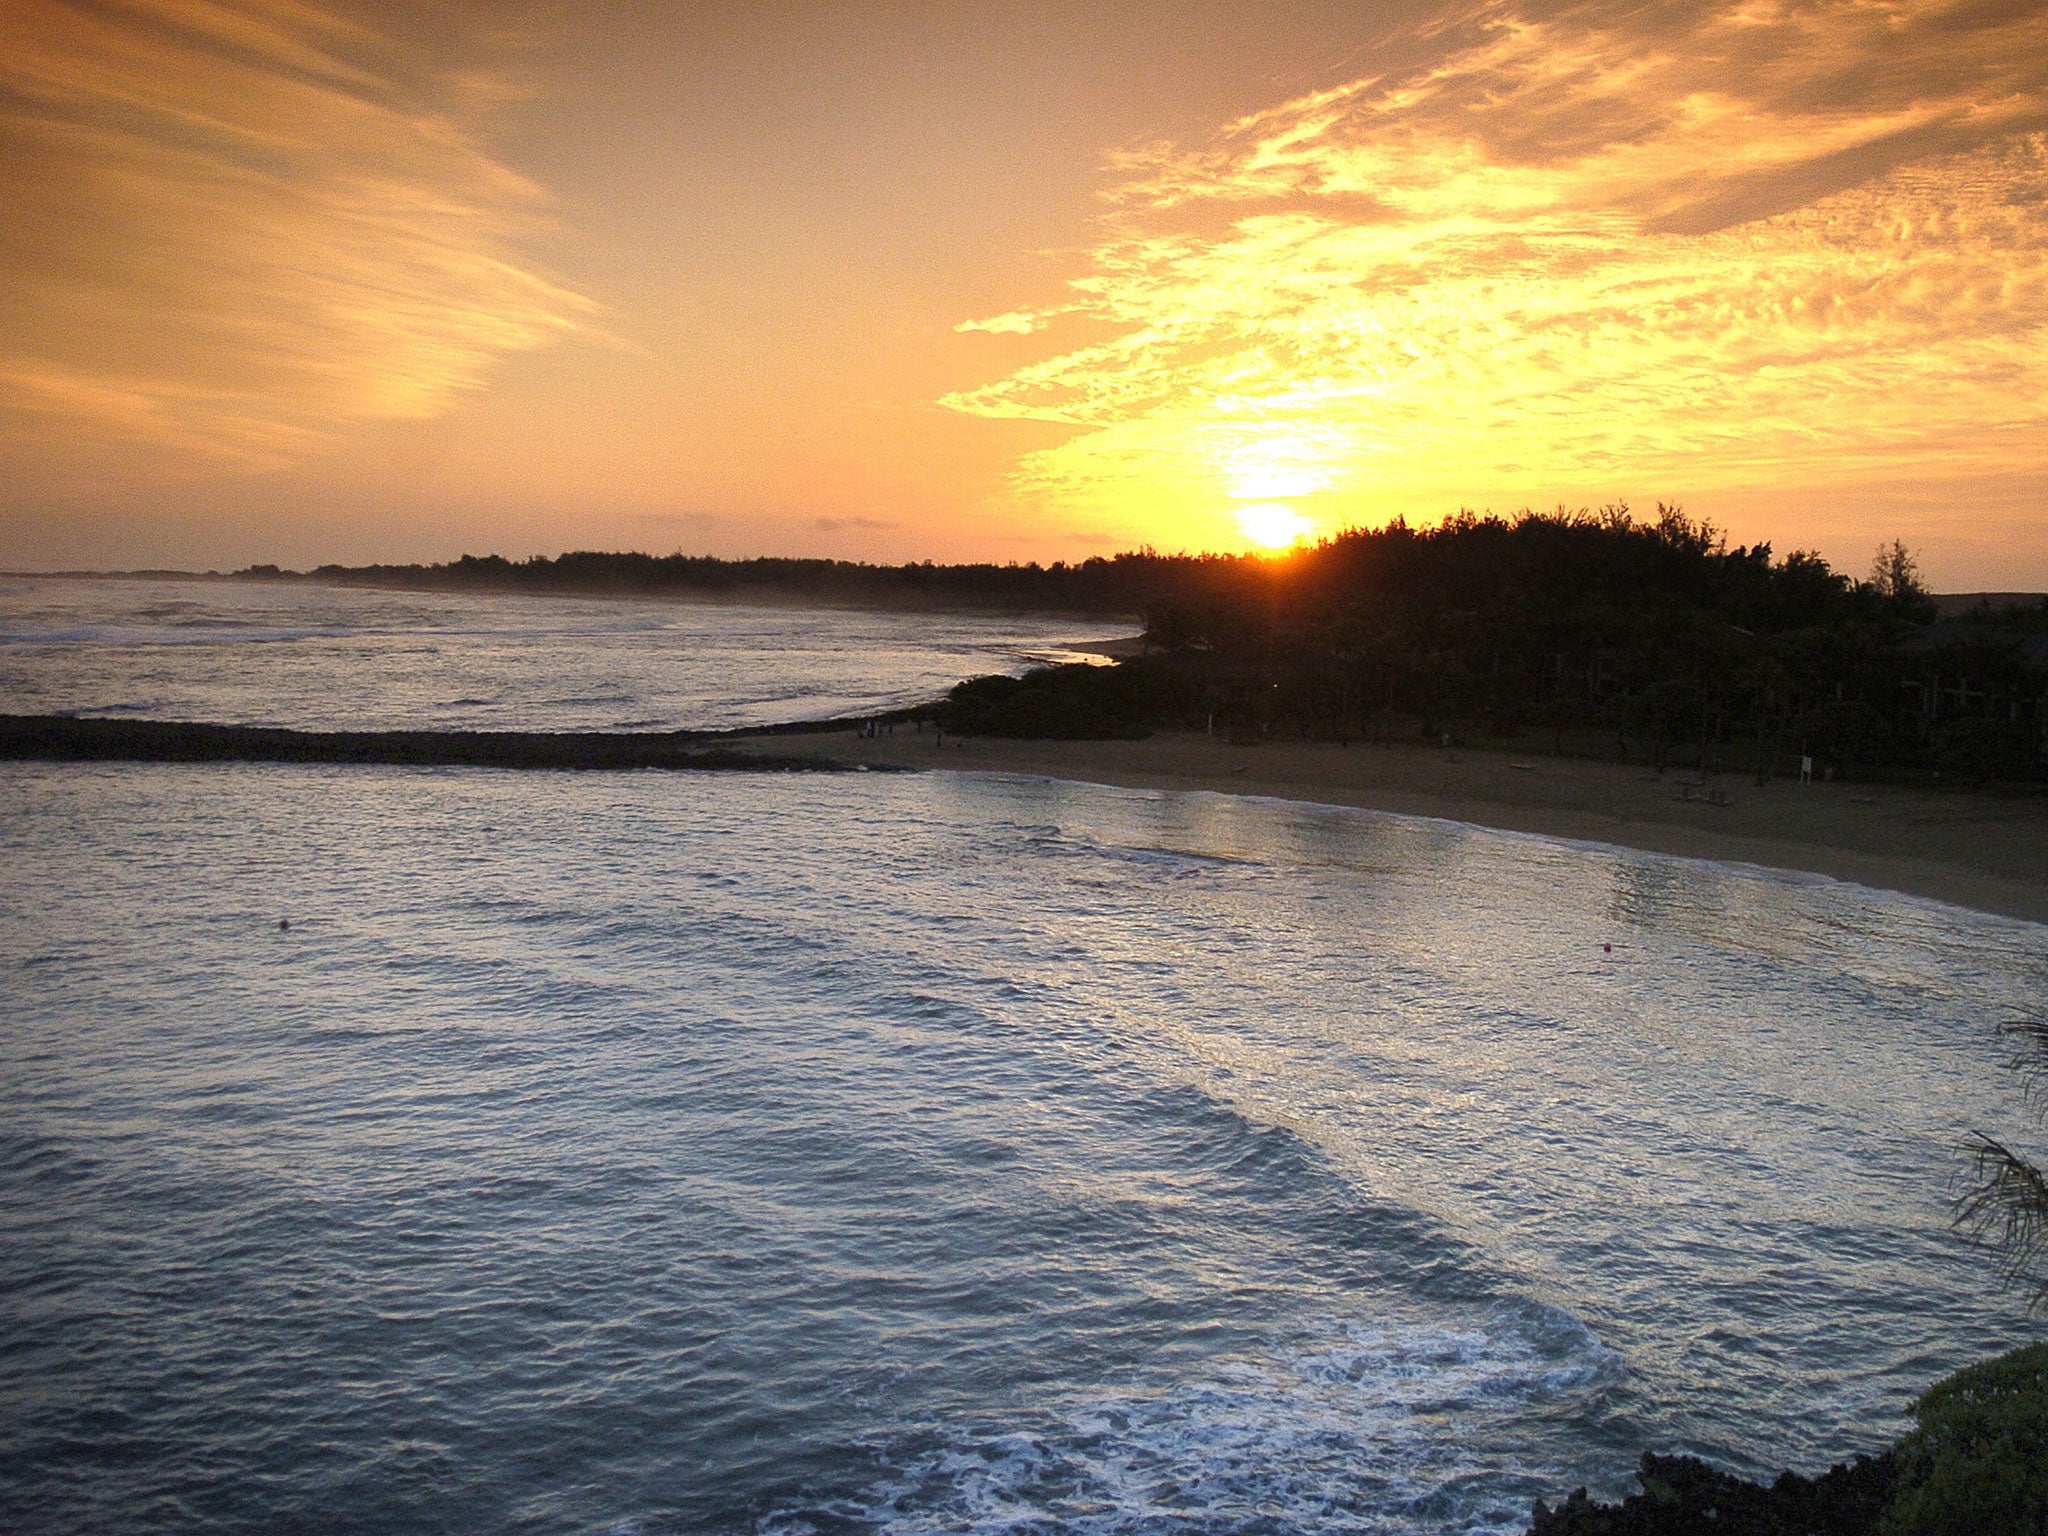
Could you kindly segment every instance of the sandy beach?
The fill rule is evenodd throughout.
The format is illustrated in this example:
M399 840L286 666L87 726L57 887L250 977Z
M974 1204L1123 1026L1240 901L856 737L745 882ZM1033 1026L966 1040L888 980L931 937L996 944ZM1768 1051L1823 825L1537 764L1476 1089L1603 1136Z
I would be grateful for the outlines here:
M853 763L1029 774L1138 788L1219 791L1361 807L1612 844L1650 851L1804 871L2048 924L2048 797L1933 792L1845 782L1755 781L1736 772L1706 777L1675 768L1659 776L1645 766L1459 749L1282 742L1243 746L1196 733L1161 733L1142 741L1073 742L946 738L941 750L933 733L902 725L871 740L851 730L798 736L766 736L736 743L782 754L818 754Z

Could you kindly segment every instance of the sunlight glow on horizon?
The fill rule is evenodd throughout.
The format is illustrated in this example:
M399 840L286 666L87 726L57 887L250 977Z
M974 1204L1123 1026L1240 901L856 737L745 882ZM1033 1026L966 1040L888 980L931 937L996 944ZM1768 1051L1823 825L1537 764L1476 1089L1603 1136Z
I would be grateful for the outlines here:
M1065 304L984 324L1053 334L1078 319L1108 324L1114 337L1067 349L943 402L969 414L1063 423L1084 431L1021 459L1009 483L1015 502L1046 517L1080 516L1163 544L1233 515L1233 501L1313 497L1319 523L1376 523L1400 512L1432 523L1451 507L1732 487L1912 475L1963 480L2048 468L2048 115L2042 97L2048 10L1961 26L1931 0L1882 8L1758 2L1668 37L1502 11L1474 42L1413 80L1368 79L1246 118L1207 147L1162 146L1122 156L1105 235ZM1858 66L1891 69L1856 99Z
M584 8L521 0L8 0L0 111L0 567L54 569L349 563L598 549L875 560L1077 560L1130 548L1236 552L1345 529L1528 507L1681 504L1740 537L1860 567L1873 545L1903 536L1944 586L2048 588L2048 4L1945 0L1404 0L1391 4L1043 0L1032 7L689 5L657 0Z

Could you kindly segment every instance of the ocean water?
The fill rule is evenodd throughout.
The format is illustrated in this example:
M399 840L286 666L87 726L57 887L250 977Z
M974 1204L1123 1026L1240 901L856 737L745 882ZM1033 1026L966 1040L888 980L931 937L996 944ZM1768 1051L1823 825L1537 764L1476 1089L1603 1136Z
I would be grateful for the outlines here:
M904 614L732 605L364 590L295 583L174 580L97 580L0 576L0 713L74 713L316 729L615 730L726 729L867 714L925 701L966 677L1091 657L1070 651L1072 641L1136 633L1128 623L1040 615Z
M1972 1126L2039 1145L1994 1024L2042 1007L2048 929L1836 883L1345 809L968 773L758 777L313 767L9 764L0 773L0 1523L23 1533L1137 1533L1520 1532L1534 1497L1627 1489L1640 1450L1690 1450L1747 1473L1820 1465L1895 1437L1912 1396L1946 1371L2041 1332L1946 1221L1956 1139Z

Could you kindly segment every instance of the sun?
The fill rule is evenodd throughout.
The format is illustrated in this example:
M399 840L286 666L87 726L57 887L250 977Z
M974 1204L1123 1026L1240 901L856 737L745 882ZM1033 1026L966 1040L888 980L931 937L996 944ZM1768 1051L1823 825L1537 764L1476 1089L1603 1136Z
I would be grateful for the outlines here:
M1302 541L1312 529L1309 520L1288 504L1276 502L1262 502L1239 507L1236 514L1242 534L1253 544L1265 550L1282 550Z

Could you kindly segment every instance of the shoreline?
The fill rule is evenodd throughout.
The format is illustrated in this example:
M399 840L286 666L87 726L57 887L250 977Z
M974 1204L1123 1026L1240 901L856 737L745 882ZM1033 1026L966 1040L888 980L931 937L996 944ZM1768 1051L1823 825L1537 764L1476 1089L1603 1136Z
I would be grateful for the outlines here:
M1158 733L1142 741L1059 741L948 737L941 751L934 733L899 722L893 733L864 738L853 729L767 737L780 752L872 766L1011 773L1134 789L1206 791L1362 808L1657 853L1818 875L2048 925L2048 797L2006 797L1986 792L1940 792L1838 781L1807 784L1728 773L1703 779L1688 769L1655 773L1649 766L1456 748L1273 741L1245 747L1193 732ZM734 746L761 738L734 732Z
M1667 855L1812 874L2048 926L2048 796L1774 779L1760 786L1743 774L1656 773L1646 765L1479 750L1278 740L1249 745L1191 732L1162 732L1140 741L1061 741L949 736L917 727L908 713L882 719L872 737L852 722L815 721L747 730L666 733L398 731L332 732L101 717L0 716L0 759L58 761L255 762L473 766L515 770L914 771L996 772L1138 790L1202 791L1365 809Z

